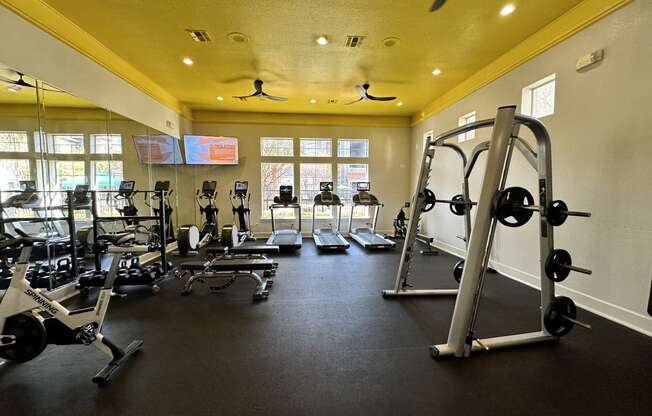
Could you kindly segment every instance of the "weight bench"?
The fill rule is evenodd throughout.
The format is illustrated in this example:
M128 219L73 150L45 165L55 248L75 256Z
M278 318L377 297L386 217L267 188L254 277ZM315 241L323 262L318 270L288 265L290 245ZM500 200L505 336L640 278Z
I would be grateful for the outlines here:
M267 255L280 253L280 249L278 245L242 245L234 247L214 248L208 248L206 251L209 260L213 262L234 259L268 259ZM264 272L265 276L274 276L279 263L273 262L274 267L270 270Z
M253 297L254 301L267 299L271 288L273 284L273 280L267 277L266 273L275 271L278 265L273 260L265 258L221 258L208 261L193 261L185 262L180 265L181 273L178 277L182 278L185 273L190 275L184 286L182 295L189 295L192 291L192 286L195 281L205 282L208 279L228 279L225 283L219 286L209 286L210 291L217 291L228 288L240 277L246 277L250 278L256 282L256 288ZM258 272L263 271L263 278Z

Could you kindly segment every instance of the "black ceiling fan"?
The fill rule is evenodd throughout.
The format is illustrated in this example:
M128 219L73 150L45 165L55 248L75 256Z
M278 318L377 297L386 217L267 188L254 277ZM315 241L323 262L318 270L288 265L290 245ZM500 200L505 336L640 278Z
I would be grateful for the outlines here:
M263 81L259 79L255 79L254 84L255 92L250 95L242 96L234 96L234 98L238 98L242 101L246 101L249 98L257 97L263 99L274 101L288 101L288 98L275 96L270 95L262 91Z
M17 86L23 88L37 88L36 82L32 83L28 82L24 79L26 75L20 72L11 70L18 76L17 80L13 79L0 75L0 81ZM45 91L56 92L62 92L62 91L53 87L48 88L48 87L43 86L47 84L42 83L38 88Z
M434 1L430 8L430 12L433 12L439 10L446 2L446 0L434 0Z
M359 96L360 97L356 100L346 104L346 105L350 105L364 100L379 101L391 101L396 99L396 97L379 97L373 96L368 94L368 90L371 84L366 83L362 85L356 85L355 89Z

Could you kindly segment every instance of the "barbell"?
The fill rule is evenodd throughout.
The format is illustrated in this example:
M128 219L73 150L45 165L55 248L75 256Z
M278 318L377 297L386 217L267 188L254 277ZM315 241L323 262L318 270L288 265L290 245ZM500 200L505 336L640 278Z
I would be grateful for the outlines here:
M500 223L509 227L518 227L527 223L535 212L539 212L545 215L546 220L550 225L559 226L566 222L569 216L590 217L592 213L586 212L574 211L570 211L564 201L558 200L552 201L548 207L543 207L538 205L534 205L534 199L531 193L527 189L520 187L509 187L499 192L496 198L494 210L494 214Z
M465 201L462 194L458 194L454 196L449 200L443 199L437 199L435 194L430 189L426 188L423 193L425 198L425 202L423 212L428 212L432 210L437 203L449 204L449 207L452 213L456 215L464 215L466 211L467 206L477 205L477 202Z

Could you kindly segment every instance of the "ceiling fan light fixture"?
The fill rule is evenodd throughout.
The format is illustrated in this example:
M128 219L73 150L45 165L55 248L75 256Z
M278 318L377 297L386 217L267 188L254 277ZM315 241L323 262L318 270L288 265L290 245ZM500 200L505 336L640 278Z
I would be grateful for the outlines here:
M318 37L317 36L316 43L319 45L323 46L328 45L329 41L327 36L326 35L322 35Z
M8 87L7 86L7 91L14 92L14 93L17 92L21 91L22 89L20 86L16 85L12 85Z
M511 14L515 11L515 5L511 3L509 3L502 7L502 8L500 11L500 15L503 16L507 16Z

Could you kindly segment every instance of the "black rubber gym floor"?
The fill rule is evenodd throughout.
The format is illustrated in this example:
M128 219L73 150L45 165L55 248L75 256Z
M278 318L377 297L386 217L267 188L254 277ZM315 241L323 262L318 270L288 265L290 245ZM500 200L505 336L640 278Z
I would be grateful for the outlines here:
M107 388L97 388L90 380L107 359L93 347L50 346L39 358L25 364L0 364L0 414L5 415L383 415L506 415L649 415L652 408L652 339L581 310L578 315L595 327L591 332L577 327L559 343L475 354L471 359L432 360L427 345L445 342L455 299L385 300L380 291L391 286L398 263L399 251L366 253L353 242L347 254L319 254L307 238L299 256L279 255L280 269L268 301L256 304L251 303L253 281L241 280L222 293L210 294L206 285L196 284L192 296L180 297L181 281L167 280L158 295L136 290L123 299L113 299L103 331L123 346L136 337L145 340L145 350L126 365ZM481 338L538 329L538 292L506 278L489 274L477 332ZM414 274L417 287L456 287L450 271L456 259L447 255L417 257Z

